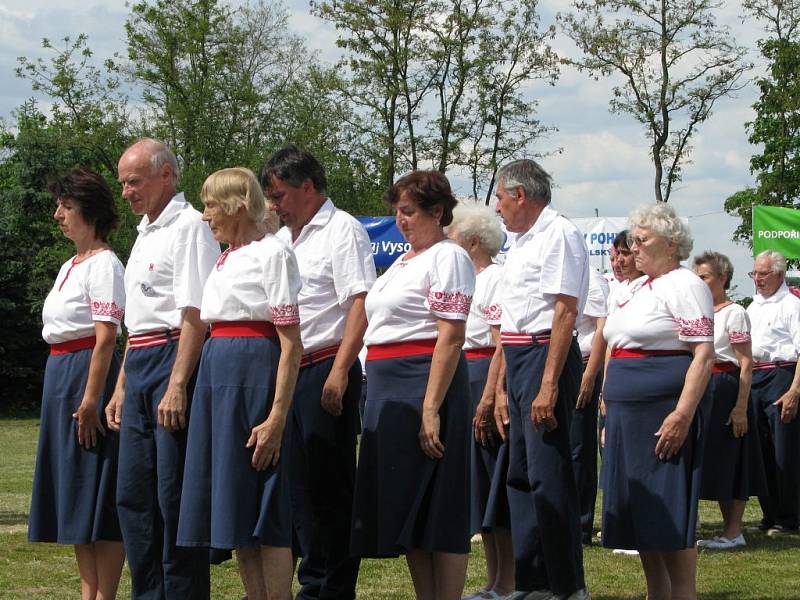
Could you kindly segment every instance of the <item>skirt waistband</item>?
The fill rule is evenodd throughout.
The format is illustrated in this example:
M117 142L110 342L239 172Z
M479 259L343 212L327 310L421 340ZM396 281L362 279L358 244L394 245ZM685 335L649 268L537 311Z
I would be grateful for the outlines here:
M712 373L716 374L717 373L731 372L739 369L739 366L732 362L728 361L720 361L715 363L712 369Z
M550 336L551 332L548 330L533 334L525 333L519 333L501 332L501 344L504 346L535 346L546 345L550 343Z
M164 345L173 340L177 340L180 336L181 330L180 328L169 330L158 330L140 334L130 335L128 338L128 348L142 348L155 347Z
M466 350L464 351L465 357L469 360L481 359L486 358L492 358L495 352L495 347L485 347L483 348L477 348Z
M372 345L367 347L367 361L380 360L410 356L425 355L432 355L436 342L436 338L423 340L415 340L411 341Z
M335 357L341 344L336 344L302 355L300 363L300 368L306 367L331 357Z
M273 323L266 321L225 321L211 323L211 337L277 337L277 332Z
M611 353L611 358L615 358L619 359L626 358L641 358L655 356L692 356L691 352L679 350L658 350L636 349L614 348Z
M94 348L96 344L96 336L91 336L53 344L50 345L50 355L62 355L71 353L86 349Z

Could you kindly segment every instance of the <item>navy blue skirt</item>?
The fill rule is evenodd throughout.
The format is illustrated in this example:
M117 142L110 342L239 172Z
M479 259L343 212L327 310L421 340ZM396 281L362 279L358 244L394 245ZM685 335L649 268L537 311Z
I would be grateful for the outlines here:
M709 386L713 397L707 428L701 486L701 498L708 500L747 500L748 497L766 493L766 483L759 439L754 420L753 408L749 402L747 407L748 433L739 439L735 437L731 426L726 424L732 410L736 404L739 388L739 370L731 372L714 373Z
M685 441L679 453L664 462L655 455L656 433L665 417L675 408L692 356L650 356L650 357L612 359L608 365L604 396L607 410L603 473L603 488L602 543L605 547L651 551L669 551L694 547L700 486L703 440L702 410L698 409Z
M106 436L98 436L98 445L88 450L80 446L77 439L77 422L72 417L82 400L88 376L92 350L87 349L67 354L49 356L46 364L42 401L39 439L33 483L29 522L28 537L29 542L54 542L64 544L87 544L99 541L121 541L115 494L118 456L118 434L108 429L105 422L104 408L114 389L119 368L119 360L115 353L110 367L103 396L97 408Z
M280 348L277 338L251 337L213 337L204 346L192 403L192 412L189 427L177 539L177 545L229 549L257 545L289 547L292 541L291 506L287 465L288 431L284 430L280 460L277 465L258 472L251 464L253 449L244 447L254 427L263 422L269 413L274 395Z
M422 355L391 359L367 361L367 370L369 385L359 455L353 514L351 548L355 556L380 558L397 556L413 549L429 552L465 553L469 551L469 440L471 433L469 378L466 361L462 355L440 410L440 439L445 448L443 458L437 460L427 457L421 449L418 436L421 424L421 411L430 369L431 355Z
M473 432L470 437L470 529L472 534L484 531L491 531L495 526L509 528L509 511L506 490L506 475L508 467L508 445L497 436L492 446L483 446L476 440ZM467 360L470 381L471 399L471 414L473 417L484 390L491 360L489 357Z

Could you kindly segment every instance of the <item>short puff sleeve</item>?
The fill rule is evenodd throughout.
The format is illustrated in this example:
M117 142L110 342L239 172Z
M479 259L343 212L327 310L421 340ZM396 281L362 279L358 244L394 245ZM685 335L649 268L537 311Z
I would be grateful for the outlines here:
M298 302L298 294L302 286L297 260L293 251L281 243L281 248L271 253L264 264L264 284L267 297L269 301L272 321L275 326L285 326L296 325L300 323Z
M442 243L432 262L429 275L429 290L424 304L436 318L467 321L467 319L475 287L475 274L473 265L467 253L454 243Z
M751 327L749 317L745 309L731 311L726 322L726 330L731 344L741 344L751 342Z
M121 263L114 253L110 251L105 251L96 257L91 263L87 273L86 290L89 301L92 321L109 322L119 326L124 316L125 302L124 269Z
M680 341L692 343L703 342L714 342L714 334L713 301L709 287L696 275L685 269L685 274L681 279L674 282L666 296L665 302L675 321L678 329L678 337Z

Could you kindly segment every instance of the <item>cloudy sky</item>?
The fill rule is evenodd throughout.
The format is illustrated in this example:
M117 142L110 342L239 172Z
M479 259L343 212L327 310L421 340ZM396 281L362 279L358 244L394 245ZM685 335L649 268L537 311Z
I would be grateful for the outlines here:
M587 75L565 68L555 88L534 85L529 92L540 100L539 116L543 123L559 128L537 150L563 149L561 153L542 160L544 165L553 175L558 188L554 194L554 206L570 217L589 217L597 210L603 216L625 216L637 204L652 200L653 178L647 143L639 126L630 117L609 114L608 101L615 79L594 81ZM752 83L733 98L720 101L711 120L704 124L693 142L692 164L685 166L683 181L670 200L679 215L688 217L695 239L695 250L713 249L729 254L737 270L734 281L741 295L752 295L752 284L746 276L751 266L749 250L730 241L738 221L723 212L724 198L752 183L748 165L753 149L747 142L744 123L754 117L751 106L758 96ZM17 56L42 57L41 39L47 37L54 41L67 35L88 34L89 44L100 59L125 49L123 25L128 12L123 0L0 0L0 117L10 121L12 110L32 94L28 82L16 78L13 71ZM333 61L338 54L334 44L336 33L329 25L309 15L306 0L284 0L291 14L291 26L322 58ZM742 22L739 1L729 1L718 13L718 19L730 27L739 42L751 48L751 60L757 61L756 40L763 36L759 24L751 20ZM551 23L555 12L567 8L567 0L541 0L543 25ZM565 57L576 54L572 42L559 33L554 46Z

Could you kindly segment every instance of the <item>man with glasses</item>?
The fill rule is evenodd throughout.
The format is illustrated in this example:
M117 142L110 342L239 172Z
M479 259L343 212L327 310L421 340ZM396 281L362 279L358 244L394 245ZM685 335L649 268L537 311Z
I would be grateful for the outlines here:
M797 360L800 353L800 299L790 292L785 282L786 259L780 252L766 250L756 257L753 271L749 274L754 281L757 293L747 310L752 324L753 377L751 394L767 479L768 495L759 497L763 515L759 528L774 536L797 532L800 480L800 420L796 419L800 394L800 371Z

